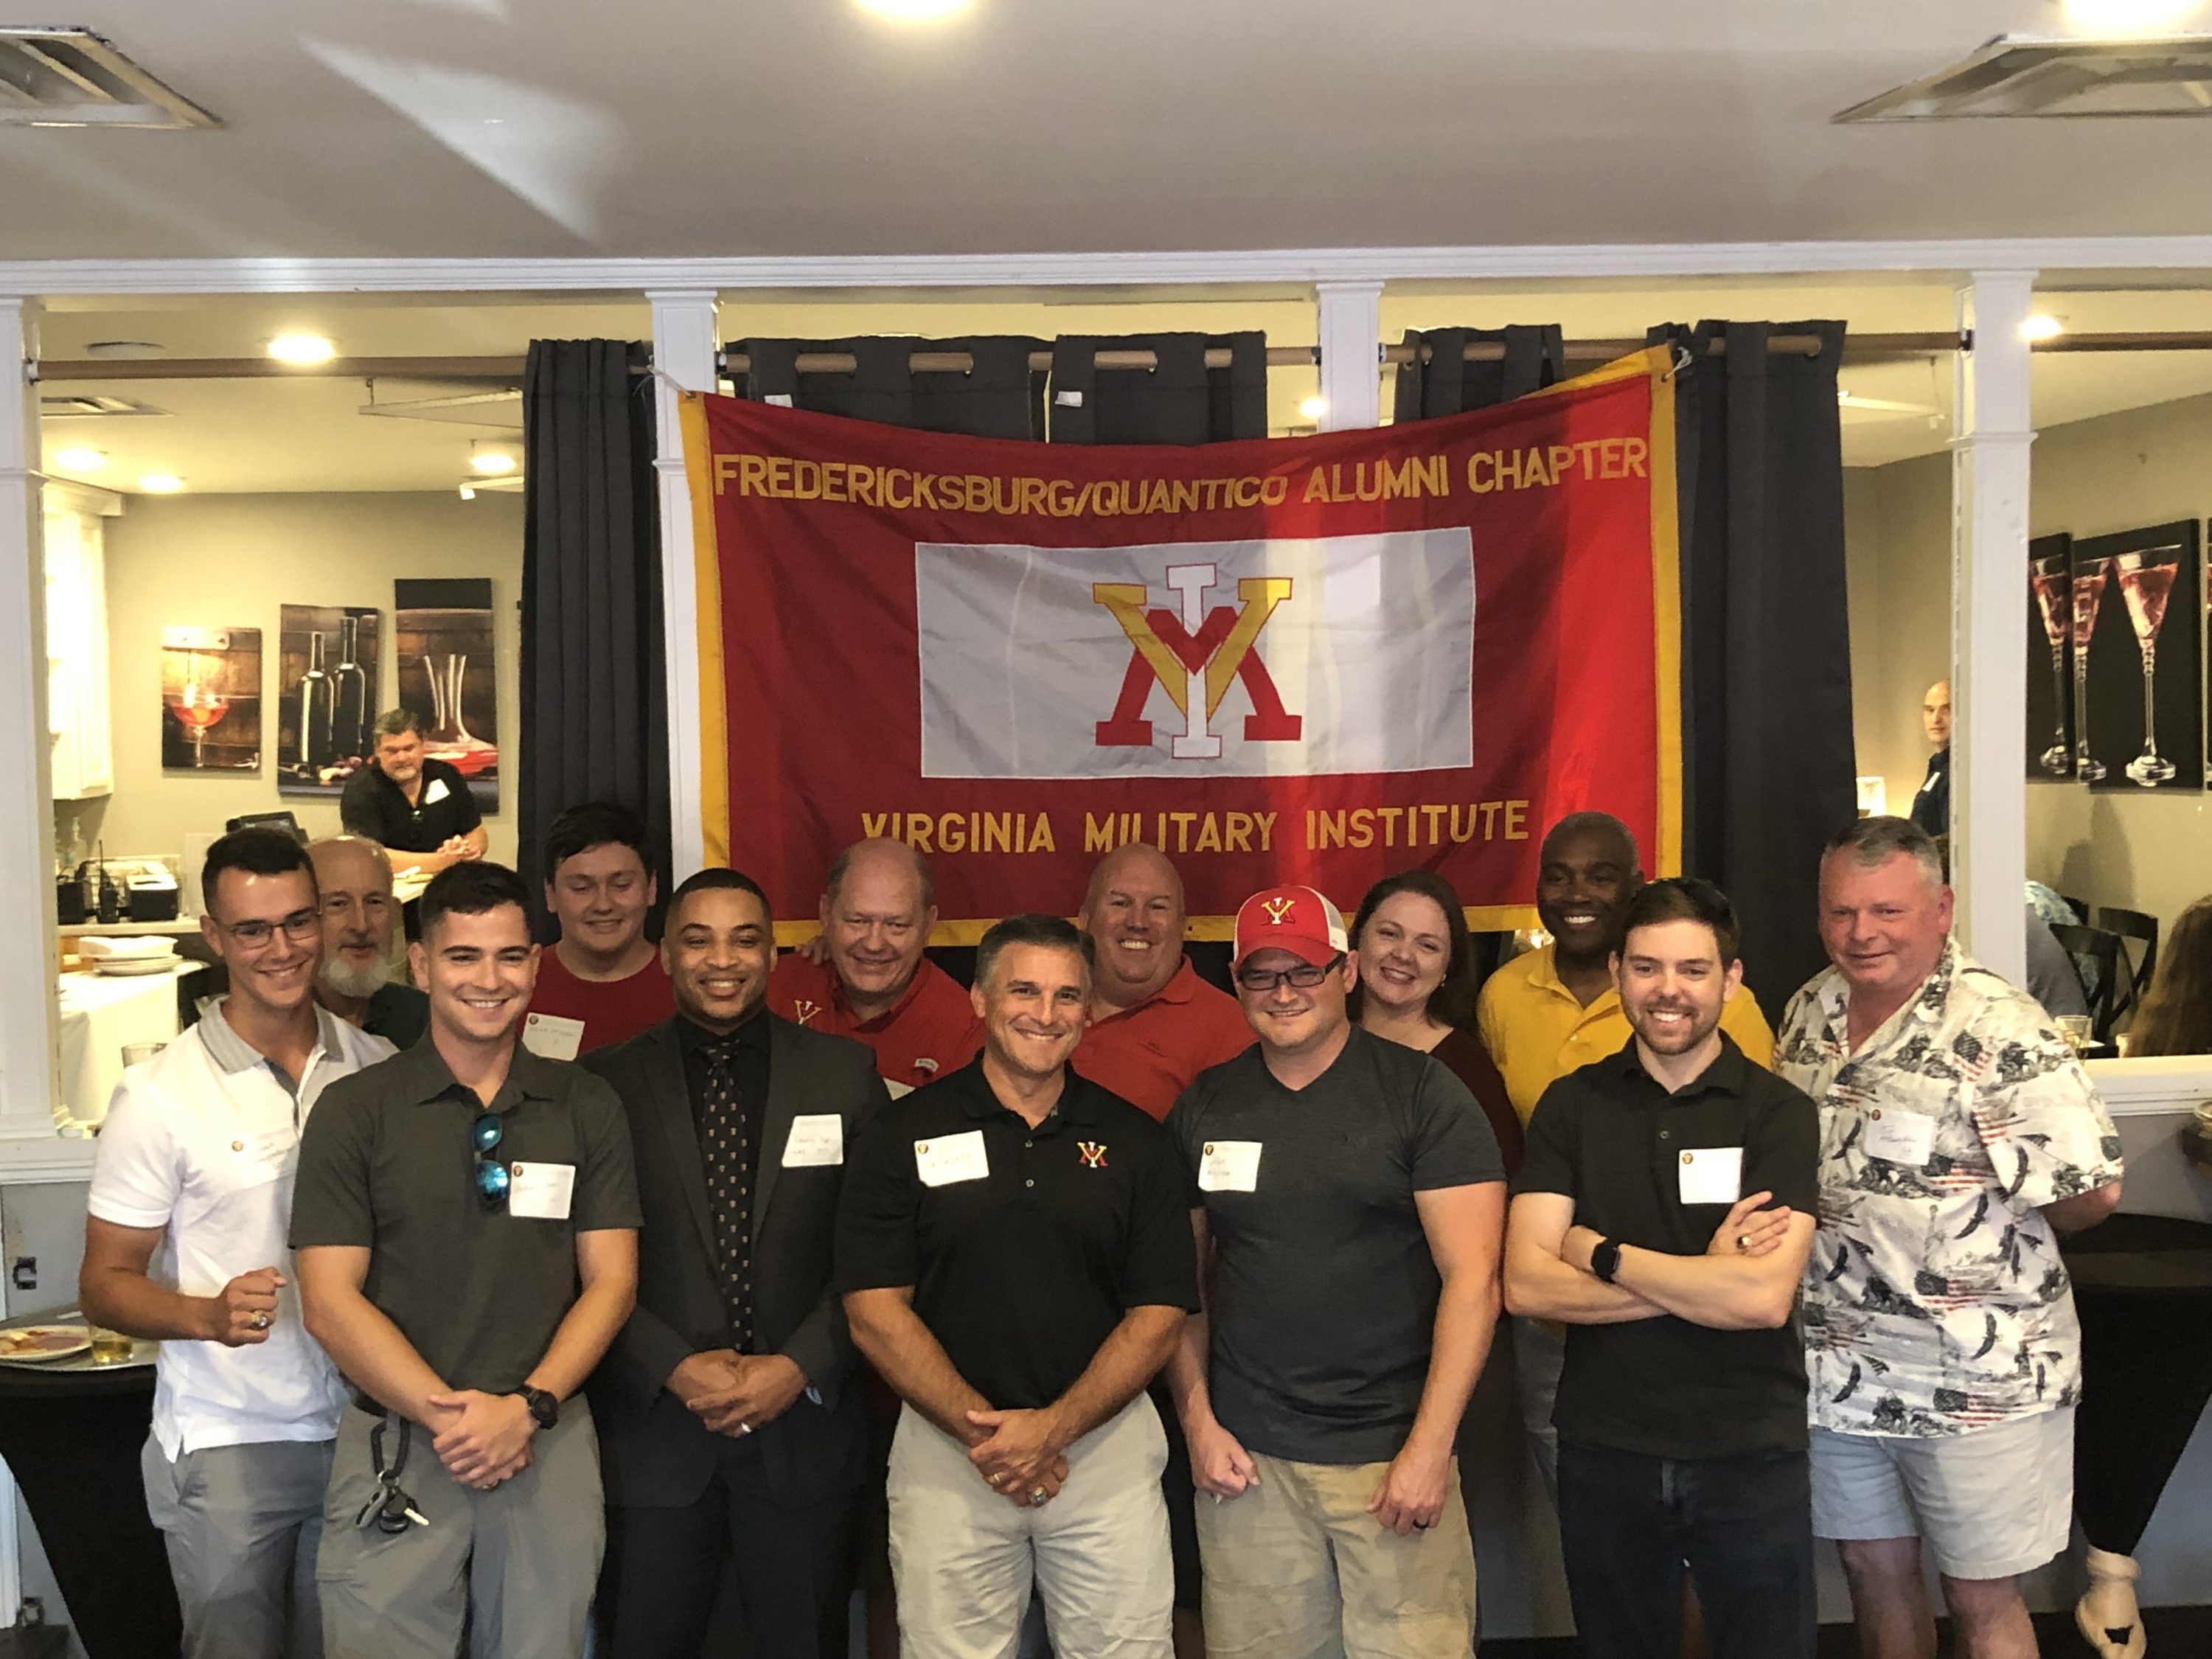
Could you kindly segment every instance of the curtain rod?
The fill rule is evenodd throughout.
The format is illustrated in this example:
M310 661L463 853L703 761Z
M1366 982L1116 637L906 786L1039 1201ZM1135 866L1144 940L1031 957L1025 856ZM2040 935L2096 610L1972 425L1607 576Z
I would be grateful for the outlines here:
M44 381L81 382L213 379L377 378L507 382L519 386L526 362L519 356L337 358L322 365L291 366L263 358L52 360L31 365L34 379ZM2069 333L2031 343L2035 353L2212 350L2212 331ZM1846 335L1844 355L1855 359L1925 356L1971 348L1971 336L1942 332ZM1640 338L1567 340L1563 351L1570 362L1604 362L1645 348ZM972 369L972 357L966 352L914 352L908 358L908 372L963 374ZM799 353L796 370L804 374L853 374L858 363L849 353ZM1157 355L1148 350L1103 350L1094 356L1097 368L1150 370L1158 367ZM1266 360L1270 368L1311 367L1320 362L1320 347L1268 347ZM1821 346L1817 336L1777 333L1766 341L1770 354L1814 356ZM1380 364L1401 365L1431 357L1431 349L1386 343L1378 349ZM1468 362L1498 362L1505 356L1502 343L1471 343L1463 351ZM720 360L725 374L745 374L751 366L744 353L727 353ZM1229 368L1232 354L1224 348L1205 353L1207 368ZM1029 358L1033 372L1049 369L1053 354L1036 351ZM1725 339L1716 337L1706 343L1710 354L1724 354Z

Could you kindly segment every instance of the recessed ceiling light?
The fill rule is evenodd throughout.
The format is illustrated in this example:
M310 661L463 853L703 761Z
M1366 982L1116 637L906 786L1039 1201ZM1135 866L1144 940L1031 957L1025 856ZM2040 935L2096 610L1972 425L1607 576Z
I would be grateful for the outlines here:
M2176 27L2201 9L2204 0L2063 0L2063 10L2069 22L2077 28L2100 35L2125 37L2159 34Z
M471 449L471 467L477 473L488 476L499 476L514 472L520 463L512 453L502 449Z
M1304 398L1298 405L1300 416L1310 420L1318 421L1327 413L1328 407L1328 400L1320 395Z
M89 343L84 349L85 356L96 361L156 359L164 355L166 349L161 343L145 341L120 340Z
M336 343L326 337L305 334L285 334L272 339L267 346L268 356L279 362L297 366L312 366L331 362L337 355Z
M2022 338L2032 343L2045 341L2056 338L2064 332L2063 322L2057 317L2039 313L2030 317L2021 325L2020 332Z
M73 447L58 451L53 457L54 465L68 471L82 472L96 471L104 466L106 458L104 452L85 447Z
M176 493L183 489L183 480L176 476L155 473L143 476L137 480L138 488L143 492L161 494Z
M872 13L900 21L927 22L941 21L969 9L974 0L856 0L862 9Z

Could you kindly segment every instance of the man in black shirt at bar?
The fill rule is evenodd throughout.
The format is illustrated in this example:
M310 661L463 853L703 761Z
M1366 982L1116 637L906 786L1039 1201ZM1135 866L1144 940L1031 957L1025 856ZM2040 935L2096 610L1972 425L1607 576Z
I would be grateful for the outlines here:
M1092 941L1062 919L1030 915L997 923L980 943L973 1003L985 1026L985 1053L972 1065L898 1102L860 1133L849 1164L840 1215L836 1274L856 1344L904 1400L890 1468L890 1544L905 1659L955 1659L1012 1651L1035 1576L1060 1659L1170 1659L1173 1580L1160 1477L1166 1456L1163 1430L1144 1385L1162 1367L1196 1297L1194 1254L1177 1161L1164 1133L1146 1113L1066 1069L1084 1029L1091 992Z
M1815 1644L1815 1607L1803 1350L1793 1311L1818 1210L1819 1111L1802 1092L1749 1061L1718 1027L1722 1006L1741 979L1734 908L1711 883L1684 879L1651 882L1632 900L1614 972L1633 1042L1550 1085L1534 1113L1506 1238L1505 1292L1514 1311L1571 1326L1555 1410L1562 1548L1578 1632L1593 1659L1671 1659L1677 1650L1681 1575L1686 1563L1706 1614L1715 1659L1810 1659Z
M482 858L489 841L478 809L462 773L450 763L426 757L420 716L402 708L381 715L374 726L374 757L348 781L340 800L341 820L346 833L368 837L392 853L394 867L433 873L454 864Z

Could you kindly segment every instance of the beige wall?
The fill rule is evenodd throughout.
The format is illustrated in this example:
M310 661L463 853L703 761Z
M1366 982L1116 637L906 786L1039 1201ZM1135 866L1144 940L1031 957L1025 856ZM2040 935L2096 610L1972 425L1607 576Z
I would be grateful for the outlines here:
M104 806L80 813L86 842L100 834L111 856L176 854L189 830L218 831L230 816L289 808L313 836L338 831L337 798L279 797L273 760L280 606L285 604L374 606L382 613L378 710L397 704L392 616L394 578L490 577L493 581L502 809L487 819L490 858L513 862L519 737L519 610L523 519L520 496L488 493L468 503L446 492L131 497L122 517L107 520L106 565L116 788ZM165 772L160 765L160 640L164 625L258 626L263 632L264 757L258 774Z
M1848 553L1852 593L1854 695L1861 772L1885 775L1893 811L1905 807L1925 759L1916 712L1922 689L1943 673L1948 653L1950 461L1935 456L1851 474L1846 491ZM2212 398L2194 398L2043 430L2033 445L2031 532L2092 536L2212 513ZM2027 872L2094 905L2125 905L2172 920L2186 903L2212 890L2212 794L2136 795L2092 791L2068 781L2027 781Z

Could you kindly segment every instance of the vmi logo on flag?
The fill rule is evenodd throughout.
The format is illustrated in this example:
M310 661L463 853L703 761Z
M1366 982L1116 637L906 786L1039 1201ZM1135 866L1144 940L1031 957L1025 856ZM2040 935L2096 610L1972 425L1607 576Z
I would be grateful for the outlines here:
M1395 773L1464 768L1473 763L1471 699L1474 594L1470 532L1454 527L1339 537L1065 549L1006 544L917 544L915 558L923 776L933 778L1085 778Z

